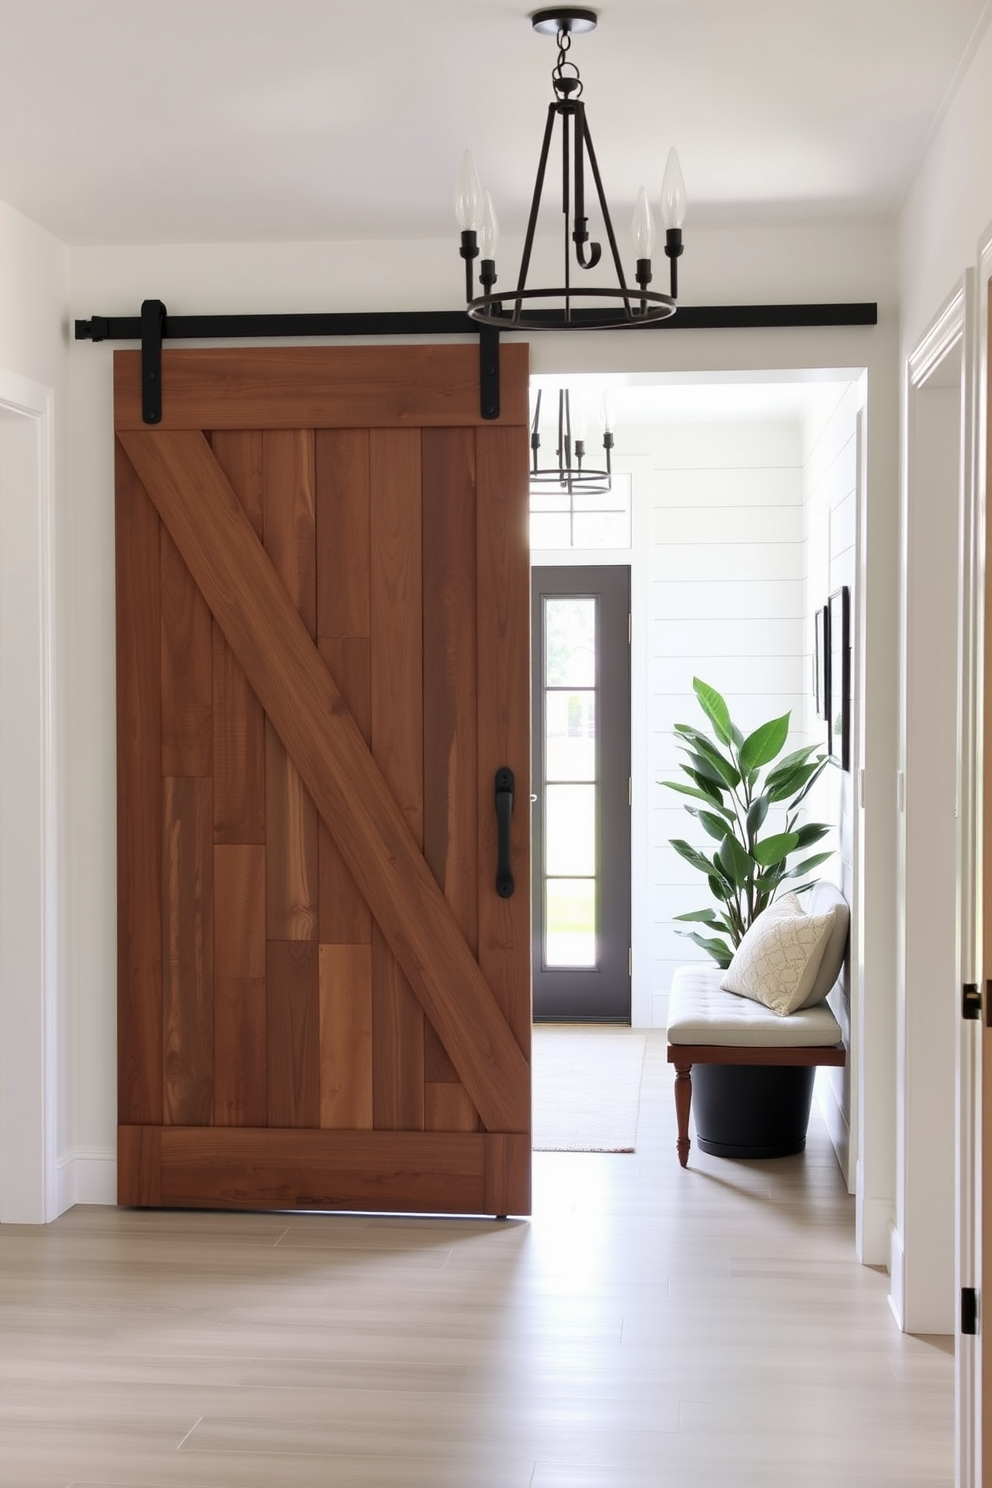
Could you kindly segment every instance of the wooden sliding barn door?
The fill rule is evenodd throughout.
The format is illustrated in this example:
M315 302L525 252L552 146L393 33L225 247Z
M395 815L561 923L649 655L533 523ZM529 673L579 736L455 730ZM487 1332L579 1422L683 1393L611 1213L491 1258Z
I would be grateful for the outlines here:
M142 424L139 352L116 353L119 898L119 1202L130 1205L528 1213L530 1204L529 576L527 542L527 348L501 349L503 418L488 424L478 418L478 352L473 346L166 350L162 362L163 422ZM497 896L496 771L508 765L516 776L512 834L513 898Z

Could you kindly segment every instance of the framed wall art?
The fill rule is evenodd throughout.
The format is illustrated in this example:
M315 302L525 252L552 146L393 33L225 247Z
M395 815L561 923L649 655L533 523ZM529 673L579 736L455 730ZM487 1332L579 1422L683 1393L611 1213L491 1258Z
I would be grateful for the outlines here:
M825 617L826 689L827 746L829 754L845 771L850 768L851 663L850 648L850 591L848 586L843 586L828 599Z

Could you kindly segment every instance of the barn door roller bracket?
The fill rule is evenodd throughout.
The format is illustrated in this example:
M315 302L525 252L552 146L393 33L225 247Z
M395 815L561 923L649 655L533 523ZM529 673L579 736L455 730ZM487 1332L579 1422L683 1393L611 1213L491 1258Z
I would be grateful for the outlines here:
M480 415L485 420L499 419L500 414L500 375L499 352L499 328L491 325L480 325Z
M495 800L498 834L498 861L496 877L496 893L505 900L514 894L515 886L511 865L510 828L514 797L514 775L511 769L504 767L495 772Z
M162 418L162 342L165 331L166 307L160 300L144 300L141 307L141 364L142 418L144 423L152 425L159 424Z

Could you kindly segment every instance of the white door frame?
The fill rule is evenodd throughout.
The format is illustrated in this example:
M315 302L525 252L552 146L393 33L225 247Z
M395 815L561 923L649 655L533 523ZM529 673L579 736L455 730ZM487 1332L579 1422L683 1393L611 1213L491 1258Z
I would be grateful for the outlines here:
M54 391L0 368L0 760L0 1055L0 1223L47 1223L59 1213L57 1158L59 1142L60 1036L63 1007L60 866L64 859L59 805L56 718Z

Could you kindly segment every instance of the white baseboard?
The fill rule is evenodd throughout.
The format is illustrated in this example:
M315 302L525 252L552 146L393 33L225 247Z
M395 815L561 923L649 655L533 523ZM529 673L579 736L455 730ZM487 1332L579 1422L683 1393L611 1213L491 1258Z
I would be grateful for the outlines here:
M891 1237L893 1222L893 1208L891 1200L864 1197L864 1185L860 1162L856 1167L856 1252L862 1265L891 1268Z
M850 1193L855 1192L851 1160L850 1130L847 1118L838 1098L838 1093L827 1077L827 1070L818 1070L814 1089L818 1104L841 1170Z
M117 1205L117 1159L115 1150L97 1149L76 1149L59 1159L57 1171L58 1197L58 1212L62 1213L77 1204Z
M900 1330L905 1332L904 1257L904 1247L901 1235L894 1224L890 1225L890 1254L889 1265L890 1277L889 1304Z

